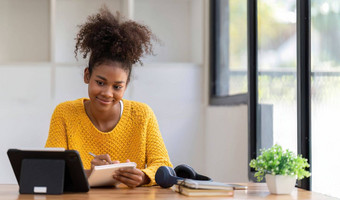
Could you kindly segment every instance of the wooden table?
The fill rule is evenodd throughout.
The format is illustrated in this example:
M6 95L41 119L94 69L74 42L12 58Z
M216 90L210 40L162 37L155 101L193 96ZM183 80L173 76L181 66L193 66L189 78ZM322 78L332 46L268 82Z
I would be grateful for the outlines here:
M92 189L87 193L77 193L58 195L37 195L19 194L17 185L0 185L0 200L70 200L89 200L93 199L97 200L130 199L132 200L137 199L167 199L171 200L182 199L230 199L259 199L282 200L296 199L329 200L337 199L317 193L295 188L293 192L289 195L271 195L264 183L245 183L249 186L247 190L236 190L234 196L235 197L187 197L174 192L170 189L163 189L157 186L153 187L141 187L133 189L125 188L100 188Z

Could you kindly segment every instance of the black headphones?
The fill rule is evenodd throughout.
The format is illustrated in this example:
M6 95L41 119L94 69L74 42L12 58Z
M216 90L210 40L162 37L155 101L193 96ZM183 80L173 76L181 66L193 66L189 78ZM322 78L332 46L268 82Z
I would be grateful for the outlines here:
M167 166L163 166L159 167L156 173L155 178L157 184L164 188L168 188L174 185L175 184L177 184L178 180L182 180L188 178L188 179L201 180L211 181L211 178L208 177L197 173L193 168L188 165L184 164L182 164L173 169L172 168Z

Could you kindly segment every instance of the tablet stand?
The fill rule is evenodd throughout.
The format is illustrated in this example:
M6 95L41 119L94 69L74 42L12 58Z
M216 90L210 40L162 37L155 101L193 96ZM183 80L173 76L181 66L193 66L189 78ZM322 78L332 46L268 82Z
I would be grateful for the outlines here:
M65 162L64 160L48 159L23 159L21 165L21 173L19 187L19 192L22 194L62 194L64 190Z

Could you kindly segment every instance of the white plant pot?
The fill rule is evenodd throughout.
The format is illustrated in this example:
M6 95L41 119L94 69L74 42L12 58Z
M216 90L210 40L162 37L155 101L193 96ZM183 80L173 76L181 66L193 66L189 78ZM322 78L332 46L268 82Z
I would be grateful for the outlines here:
M267 185L270 192L270 193L275 194L290 194L294 188L296 183L296 176L275 175L268 174L265 175Z

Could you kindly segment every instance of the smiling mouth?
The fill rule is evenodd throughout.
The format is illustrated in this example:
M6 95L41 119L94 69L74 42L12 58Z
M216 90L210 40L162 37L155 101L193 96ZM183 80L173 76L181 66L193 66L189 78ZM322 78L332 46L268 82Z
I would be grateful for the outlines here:
M96 97L97 100L102 104L103 104L107 105L112 103L112 101L100 99L101 98Z

